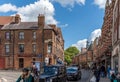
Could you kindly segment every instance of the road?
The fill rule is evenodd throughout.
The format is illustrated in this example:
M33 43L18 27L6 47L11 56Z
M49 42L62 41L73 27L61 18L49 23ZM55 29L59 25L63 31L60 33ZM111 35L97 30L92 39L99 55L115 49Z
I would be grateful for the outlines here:
M15 82L17 78L18 78L21 73L22 72L14 71L0 71L0 78L2 78L8 81L4 81L7 82ZM67 81L70 82L90 82L88 80L91 74L90 71L86 70L83 69L82 71L82 75L81 80L77 81Z
M82 75L81 80L77 81L67 81L70 82L89 82L90 76L91 78L91 74L90 70L86 70L82 69L81 73L82 71Z

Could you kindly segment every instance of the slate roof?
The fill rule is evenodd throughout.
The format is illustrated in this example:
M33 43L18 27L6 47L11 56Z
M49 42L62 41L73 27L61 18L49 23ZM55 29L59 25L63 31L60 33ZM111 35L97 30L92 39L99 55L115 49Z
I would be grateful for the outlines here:
M17 30L24 29L22 30L27 29L38 29L38 23L36 22L21 22L17 24L13 23L9 24L7 24L2 27L2 30L12 29ZM46 25L45 24L44 29L52 29L50 26Z

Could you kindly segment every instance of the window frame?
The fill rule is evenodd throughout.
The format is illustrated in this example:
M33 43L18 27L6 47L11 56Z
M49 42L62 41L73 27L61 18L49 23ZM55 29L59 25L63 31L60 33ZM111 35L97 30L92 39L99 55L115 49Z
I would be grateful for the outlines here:
M5 39L10 40L11 39L10 35L11 37L11 33L9 32L5 32Z
M38 38L35 36L37 35L35 30L34 32L33 30L33 39L34 39Z
M36 44L32 44L32 49L33 53L36 53Z
M25 33L21 31L20 33L19 31L19 39L21 40L25 39L24 38Z
M8 54L10 53L10 44L5 44L5 53Z
M52 44L50 43L49 42L47 52L48 54L52 53Z
M24 53L25 49L25 48L24 44L19 44L18 49L19 49L19 53ZM22 50L21 51L21 49L22 49Z

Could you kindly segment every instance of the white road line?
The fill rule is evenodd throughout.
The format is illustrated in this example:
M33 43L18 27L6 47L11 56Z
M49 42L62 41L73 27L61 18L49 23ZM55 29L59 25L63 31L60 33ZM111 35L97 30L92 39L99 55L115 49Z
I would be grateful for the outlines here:
M0 82L8 82L7 79L3 78L0 78Z

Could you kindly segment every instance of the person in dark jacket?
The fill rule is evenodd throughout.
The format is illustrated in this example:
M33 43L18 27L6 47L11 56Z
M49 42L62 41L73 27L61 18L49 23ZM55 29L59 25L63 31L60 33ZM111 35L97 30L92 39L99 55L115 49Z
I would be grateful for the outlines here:
M102 65L100 71L101 69L101 75L104 79L105 75L105 67L106 66Z
M16 82L21 82L19 81L23 80L23 82L34 82L34 79L32 75L30 74L28 69L26 68L25 68L21 71L23 72L21 76L20 74L20 76L17 80Z
M96 70L95 68L94 74L96 78L96 82L99 82L100 78L100 67L98 65Z

